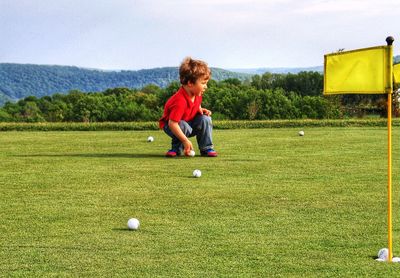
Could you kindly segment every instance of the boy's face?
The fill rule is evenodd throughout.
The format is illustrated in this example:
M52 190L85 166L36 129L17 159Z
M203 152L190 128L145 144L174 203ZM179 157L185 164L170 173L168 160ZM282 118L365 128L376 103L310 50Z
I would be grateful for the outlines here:
M207 84L209 80L209 79L204 78L200 78L194 83L189 82L188 84L191 89L192 94L196 96L202 96L204 92L205 92L207 88Z

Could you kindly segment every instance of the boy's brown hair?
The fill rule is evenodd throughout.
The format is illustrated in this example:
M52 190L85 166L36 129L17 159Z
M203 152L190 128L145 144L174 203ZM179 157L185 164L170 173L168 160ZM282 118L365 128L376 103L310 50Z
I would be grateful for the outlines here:
M179 69L180 81L182 85L187 85L189 81L190 82L194 84L199 78L203 78L207 80L211 79L211 71L206 63L200 60L196 60L191 58L192 57L186 57L181 64Z

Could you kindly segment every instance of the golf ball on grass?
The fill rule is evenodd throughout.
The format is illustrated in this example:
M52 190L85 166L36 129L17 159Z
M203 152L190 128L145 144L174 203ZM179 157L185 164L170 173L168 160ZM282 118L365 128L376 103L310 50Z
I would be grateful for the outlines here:
M140 224L139 220L135 218L132 218L128 220L127 225L129 230L137 230L139 228Z
M194 157L195 155L195 151L194 150L190 150L190 152L188 154L189 156Z
M304 136L304 131L299 131L298 135L299 133L299 136Z
M193 171L193 175L196 179L197 178L201 177L201 173L202 174L200 170L197 169Z
M383 248L379 250L378 253L378 259L386 261L388 260L389 253L388 248Z
M378 254L378 259L377 257L376 261L384 262L388 262L389 260L389 252L388 248L383 248L379 250L377 256ZM398 257L393 257L392 255L391 262L396 263L400 263L400 258Z
M154 140L155 139L151 136L150 135L147 139L147 142L153 142Z

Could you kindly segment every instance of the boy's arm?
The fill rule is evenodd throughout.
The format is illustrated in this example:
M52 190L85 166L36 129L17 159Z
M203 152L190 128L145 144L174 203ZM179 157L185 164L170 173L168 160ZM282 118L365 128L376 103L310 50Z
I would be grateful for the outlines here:
M178 122L171 120L169 120L168 124L170 129L175 136L181 141L184 146L184 151L185 155L189 155L189 153L193 148L191 141L186 137L179 126Z

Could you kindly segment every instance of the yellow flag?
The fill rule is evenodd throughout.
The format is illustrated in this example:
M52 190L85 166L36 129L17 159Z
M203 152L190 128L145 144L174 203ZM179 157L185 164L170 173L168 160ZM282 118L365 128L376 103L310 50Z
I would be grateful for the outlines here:
M397 64L393 66L393 71L394 83L400 83L400 64Z
M388 71L390 71L391 59L389 59L390 55L389 46L379 46L375 47L367 48L329 54L324 56L324 95L335 94L385 94L388 86L390 87L390 81L388 77Z

